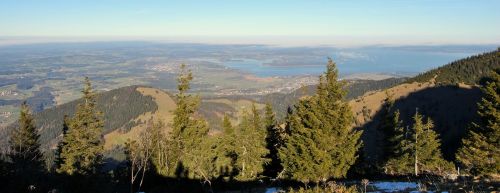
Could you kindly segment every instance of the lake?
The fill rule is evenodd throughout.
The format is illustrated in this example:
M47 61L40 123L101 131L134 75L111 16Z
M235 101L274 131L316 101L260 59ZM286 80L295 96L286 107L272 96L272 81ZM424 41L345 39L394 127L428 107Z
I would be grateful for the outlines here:
M308 55L305 53L295 57L291 55L277 59L267 59L237 58L221 62L224 66L244 72L251 73L261 77L278 76L311 75L318 75L324 71L328 55L332 57L336 62L341 75L346 75L358 73L381 73L407 75L412 75L432 69L466 57L494 50L496 46L470 46L465 49L450 49L451 45L446 47L429 47L417 49L421 47L375 47L344 49L332 49L327 56L312 53Z

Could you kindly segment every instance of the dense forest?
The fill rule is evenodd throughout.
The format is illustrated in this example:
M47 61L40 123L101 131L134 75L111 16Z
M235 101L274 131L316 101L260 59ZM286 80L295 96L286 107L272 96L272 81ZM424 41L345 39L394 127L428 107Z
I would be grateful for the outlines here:
M142 100L144 105L131 108L127 102L113 97L105 97L111 101L99 101L99 95L94 92L89 78L84 79L83 98L65 107L65 111L44 116L47 120L38 120L26 104L22 105L18 123L2 136L8 136L0 163L0 191L5 192L165 192L222 192L233 190L248 192L267 186L280 187L289 192L366 192L367 178L411 178L424 181L430 186L437 186L436 183L455 184L461 188L467 184L477 189L493 191L487 188L498 188L498 175L500 171L500 114L500 69L490 70L486 80L481 86L481 99L477 101L477 120L471 123L453 160L445 159L441 148L442 138L435 128L434 122L427 112L416 109L412 112L400 111L396 100L387 95L381 115L383 121L379 129L385 134L379 144L380 151L375 152L380 158L371 168L361 167L365 158L360 152L364 144L362 137L365 129L355 127L353 113L347 101L347 83L339 79L336 63L329 58L325 71L321 76L312 94L300 97L288 109L283 119L278 118L270 102L261 112L255 105L240 114L235 122L230 121L231 112L226 113L221 121L222 133L208 134L211 126L203 116L199 116L200 98L188 92L194 75L182 64L178 78L178 91L174 96L177 104L169 133L163 132L167 123L160 121L135 124L145 124L147 129L122 147L126 153L126 160L113 170L105 171L103 134L114 128L126 125L129 119L145 111L157 108L150 99L139 94L129 100ZM52 165L48 170L40 146L49 140L48 125L54 138L60 135L63 139L58 142ZM498 61L498 50L495 55L485 54L474 58L479 61ZM114 91L135 95L134 86ZM116 117L105 116L107 111L119 111ZM410 121L402 120L402 112L411 117ZM361 170L373 170L379 173L369 175ZM346 179L363 180L348 184ZM483 187L476 183L487 183Z
M443 66L426 72L416 76L408 80L407 82L424 82L429 81L435 77L436 83L447 84L451 84L464 83L470 85L479 84L486 78L487 78L491 71L499 68L500 64L500 47L494 51L473 56L463 59L455 61Z
M138 123L130 123L131 120L139 115L149 111L155 111L157 108L156 104L151 97L144 96L136 90L137 86L131 86L100 93L96 95L97 108L104 114L104 134L110 132L112 129L121 128L125 130L129 129L135 124L140 124ZM84 100L80 99L47 109L33 115L36 126L40 131L40 143L43 149L46 149L55 143L57 138L62 135L61 127L63 124L63 120L64 116L73 116L76 106ZM6 145L9 134L14 128L19 127L17 123L4 129L0 130L0 144Z

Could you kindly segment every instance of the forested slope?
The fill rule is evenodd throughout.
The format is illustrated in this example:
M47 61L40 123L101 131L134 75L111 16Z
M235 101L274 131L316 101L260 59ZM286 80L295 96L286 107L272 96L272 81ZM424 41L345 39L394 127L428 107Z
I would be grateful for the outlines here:
M494 51L473 56L458 60L438 68L425 72L410 79L406 82L424 82L429 81L435 77L437 83L445 84L449 84L464 83L470 85L479 84L481 80L489 75L492 70L500 68L500 47Z
M455 154L460 143L466 132L471 126L472 122L477 121L477 103L482 96L482 94L477 86L483 83L486 78L491 74L494 69L500 69L500 49L490 52L465 58L426 72L409 79L403 83L387 89L383 91L374 92L370 92L351 101L350 103L357 120L357 126L364 131L363 135L364 147L364 159L369 161L365 164L377 162L377 152L381 151L380 145L384 139L380 130L381 124L381 119L385 116L382 110L385 100L389 95L393 97L395 109L400 111L404 125L408 126L412 124L412 115L418 112L432 119L435 125L434 130L437 131L442 142L441 148L446 159L451 160L455 160Z
M99 93L97 95L97 105L100 111L102 111L104 116L104 134L108 133L115 129L128 129L139 123L131 122L131 120L146 112L154 111L158 108L156 104L150 96L145 96L136 90L138 86L130 86ZM64 115L72 116L75 111L75 107L83 100L80 99L51 108L50 108L35 114L35 121L36 125L40 130L40 141L43 147L46 148L54 144L56 138L62 134L62 128ZM0 141L3 145L7 140L11 130L11 129L16 126L15 124L1 130L0 131Z

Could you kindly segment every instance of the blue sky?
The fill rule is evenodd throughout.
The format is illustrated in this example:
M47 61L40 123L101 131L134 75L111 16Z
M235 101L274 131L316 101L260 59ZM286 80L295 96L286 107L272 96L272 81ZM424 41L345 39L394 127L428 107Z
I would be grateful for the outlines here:
M355 0L347 1L250 0L185 0L173 1L121 0L0 0L0 36L9 37L14 36L73 37L155 38L168 37L182 37L186 39L204 39L198 37L214 37L222 39L241 39L246 36L248 40L272 41L278 39L285 42L289 39L315 42L342 41L409 44L414 43L489 43L493 44L500 43L500 0Z

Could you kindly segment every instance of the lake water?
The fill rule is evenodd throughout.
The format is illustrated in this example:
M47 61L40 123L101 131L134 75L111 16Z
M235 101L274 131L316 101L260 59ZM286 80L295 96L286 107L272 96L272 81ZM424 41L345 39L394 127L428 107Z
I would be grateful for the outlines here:
M494 50L494 46L490 47L479 46L467 49L455 51L449 51L449 47L440 51L439 48L419 50L420 49L392 48L365 48L341 50L332 51L330 56L335 60L342 76L357 73L376 73L399 74L415 74L426 71L469 56ZM261 60L245 58L239 58L223 62L224 65L230 68L239 70L243 72L249 72L261 77L276 76L311 75L318 75L324 71L328 56L309 54L305 53L303 57L295 57L291 56L285 60L277 60L271 59L265 60Z

